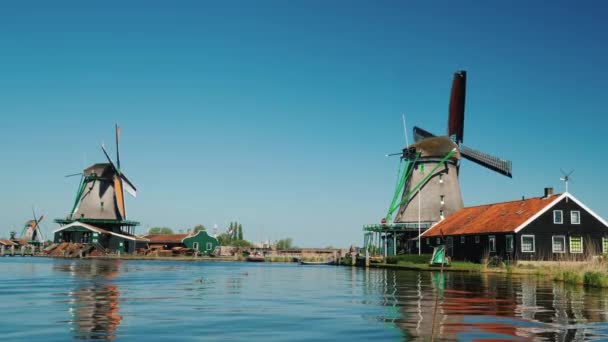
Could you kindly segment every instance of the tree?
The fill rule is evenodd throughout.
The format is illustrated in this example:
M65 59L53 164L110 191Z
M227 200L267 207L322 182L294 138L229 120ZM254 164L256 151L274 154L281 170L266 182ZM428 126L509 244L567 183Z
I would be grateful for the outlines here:
M223 233L217 236L218 243L219 242L221 246L227 246L231 244L231 240L229 235L227 233Z
M148 234L173 234L173 230L171 228L165 227L154 227L149 229Z
M275 248L278 250L283 250L292 248L292 244L293 240L290 238L286 238L284 239L278 240L275 245Z
M196 225L193 229L193 233L196 233L200 231L206 231L206 229L204 225L200 224Z
M242 226L239 222L238 226L238 230L237 237L238 235L238 240L243 240L243 235Z

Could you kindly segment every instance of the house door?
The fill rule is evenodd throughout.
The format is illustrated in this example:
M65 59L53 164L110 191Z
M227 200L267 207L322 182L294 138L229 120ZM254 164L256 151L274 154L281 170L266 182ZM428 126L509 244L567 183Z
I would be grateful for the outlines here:
M453 238L454 237L450 236L446 238L447 256L453 257Z

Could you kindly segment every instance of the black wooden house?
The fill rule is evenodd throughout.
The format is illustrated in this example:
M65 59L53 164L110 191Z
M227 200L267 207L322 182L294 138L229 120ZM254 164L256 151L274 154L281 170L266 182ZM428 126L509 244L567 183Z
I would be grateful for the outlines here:
M479 261L483 258L496 256L504 260L577 260L608 253L608 223L569 193L554 195L551 188L545 188L545 196L506 202L463 208L435 225L421 235L422 249L424 253L431 253L434 246L444 243L448 255L457 260Z

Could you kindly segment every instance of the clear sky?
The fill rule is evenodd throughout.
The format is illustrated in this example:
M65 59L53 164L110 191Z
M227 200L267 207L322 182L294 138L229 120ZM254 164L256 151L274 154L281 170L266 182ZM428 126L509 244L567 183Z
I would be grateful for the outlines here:
M569 190L603 217L608 217L606 148L608 73L608 10L606 2L511 1L505 2L311 1L1 1L0 6L0 191L0 237L31 219L32 204L49 219L42 225L47 234L58 226L50 219L66 216L72 205L78 179L62 177L105 159L99 146L104 140L113 152L113 124L119 122L122 132L121 160L125 172L138 187L138 198L127 197L128 218L142 222L139 232L153 225L185 229L197 224L226 226L232 220L243 222L245 239L256 240L292 237L298 246L345 246L362 243L362 224L378 222L385 214L394 188L398 162L383 155L400 151L404 144L401 115L405 112L410 130L414 124L440 134L446 130L450 84L453 71L467 69L468 81L464 142L470 146L513 161L513 180L464 161L461 168L461 184L465 206L541 195L545 185L564 191L560 170L575 169Z

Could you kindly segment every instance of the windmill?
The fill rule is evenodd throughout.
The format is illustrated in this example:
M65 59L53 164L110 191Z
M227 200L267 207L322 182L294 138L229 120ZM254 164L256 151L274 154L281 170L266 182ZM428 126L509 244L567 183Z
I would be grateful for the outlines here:
M447 132L446 136L438 136L418 127L413 128L414 143L404 148L401 154L401 158L403 166L400 170L397 188L387 214L383 222L390 222L396 212L395 223L411 223L420 225L421 221L427 226L438 221L463 207L463 203L458 176L459 172L460 160L464 158L493 171L508 177L512 177L511 162L463 145L466 84L466 71L459 71L454 74L451 92Z
M34 243L39 243L44 241L44 237L40 228L40 222L44 219L44 215L41 215L38 219L34 209L32 208L33 219L26 222L20 236L31 244Z
M120 129L116 124L116 164L113 161L102 143L101 148L109 163L97 163L85 169L82 173L65 176L68 177L78 175L82 176L80 182L73 207L70 213L69 219L74 220L90 219L99 220L111 220L122 221L126 220L126 212L124 196L125 189L132 197L136 197L136 189L132 182L126 177L121 168L119 147Z

